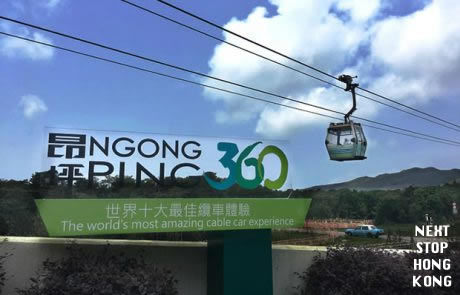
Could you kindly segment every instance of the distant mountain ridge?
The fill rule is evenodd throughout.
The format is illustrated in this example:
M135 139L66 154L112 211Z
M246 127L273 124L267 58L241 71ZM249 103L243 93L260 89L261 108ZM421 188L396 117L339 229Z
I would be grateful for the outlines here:
M379 175L375 177L360 177L350 181L339 183L311 187L311 189L330 190L344 189L345 188L363 191L376 190L385 190L402 189L411 186L418 187L437 186L455 181L460 181L460 169L441 170L431 167L426 168L413 168L394 173L387 173Z

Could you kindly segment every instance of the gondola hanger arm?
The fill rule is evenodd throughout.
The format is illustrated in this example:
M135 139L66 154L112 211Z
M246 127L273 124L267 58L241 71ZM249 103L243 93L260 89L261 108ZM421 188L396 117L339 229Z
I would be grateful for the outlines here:
M345 121L345 123L349 123L349 118L352 114L353 112L357 110L356 105L356 97L355 88L359 86L359 84L357 83L353 83L353 78L357 78L357 76L352 76L343 74L338 77L338 79L346 84L346 88L343 90L347 91L351 91L352 94L353 104L352 108L349 111L344 117Z

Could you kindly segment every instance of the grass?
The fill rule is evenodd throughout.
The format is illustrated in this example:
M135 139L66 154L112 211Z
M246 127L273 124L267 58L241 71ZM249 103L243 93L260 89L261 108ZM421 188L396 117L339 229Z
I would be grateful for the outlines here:
M335 246L339 245L350 246L362 246L380 244L385 244L386 240L382 238L378 238L358 237L354 237L342 236L326 241L323 246Z
M385 244L387 239L379 238L357 237L352 237L344 236L333 238L335 237L329 237L325 234L307 232L285 231L281 230L272 230L272 242L281 241L285 241L289 244L302 245L327 246L347 245L348 246L362 246L378 244Z
M415 224L411 223L412 224L385 224L379 225L376 227L384 229L385 233L386 234L390 233L394 235L407 236L414 236L414 234Z
M309 238L316 237L320 236L320 234L307 231L294 231L276 230L272 230L272 241L290 240L297 239L304 239Z

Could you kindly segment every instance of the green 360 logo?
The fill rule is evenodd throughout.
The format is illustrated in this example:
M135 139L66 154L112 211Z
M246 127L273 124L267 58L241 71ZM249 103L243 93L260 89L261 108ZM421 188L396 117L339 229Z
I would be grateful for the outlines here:
M265 172L263 164L264 157L269 154L273 154L278 157L281 163L280 176L275 180L265 179L264 184L265 187L271 189L278 189L282 187L287 179L288 169L288 162L286 157L282 150L275 146L271 145L267 146L262 150L257 158L247 158L254 148L263 142L257 142L245 148L238 157L236 163L233 159L239 152L237 145L233 143L225 142L220 142L217 146L218 150L224 152L223 156L219 161L223 166L229 170L229 176L224 180L220 182L215 181L204 175L205 178L209 185L215 189L220 190L224 190L229 188L236 183L246 189L253 189L259 186L264 179L264 174ZM242 174L242 167L243 161L245 166L250 167L254 167L255 171L255 179L245 179Z

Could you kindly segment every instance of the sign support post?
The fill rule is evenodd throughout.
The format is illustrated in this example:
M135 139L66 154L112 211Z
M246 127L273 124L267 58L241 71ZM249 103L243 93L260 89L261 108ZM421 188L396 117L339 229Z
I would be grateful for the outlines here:
M208 242L207 267L207 295L226 295L237 294L241 295L268 294L273 294L272 263L272 252L271 229L263 229L261 230L252 230L222 231L209 233Z

